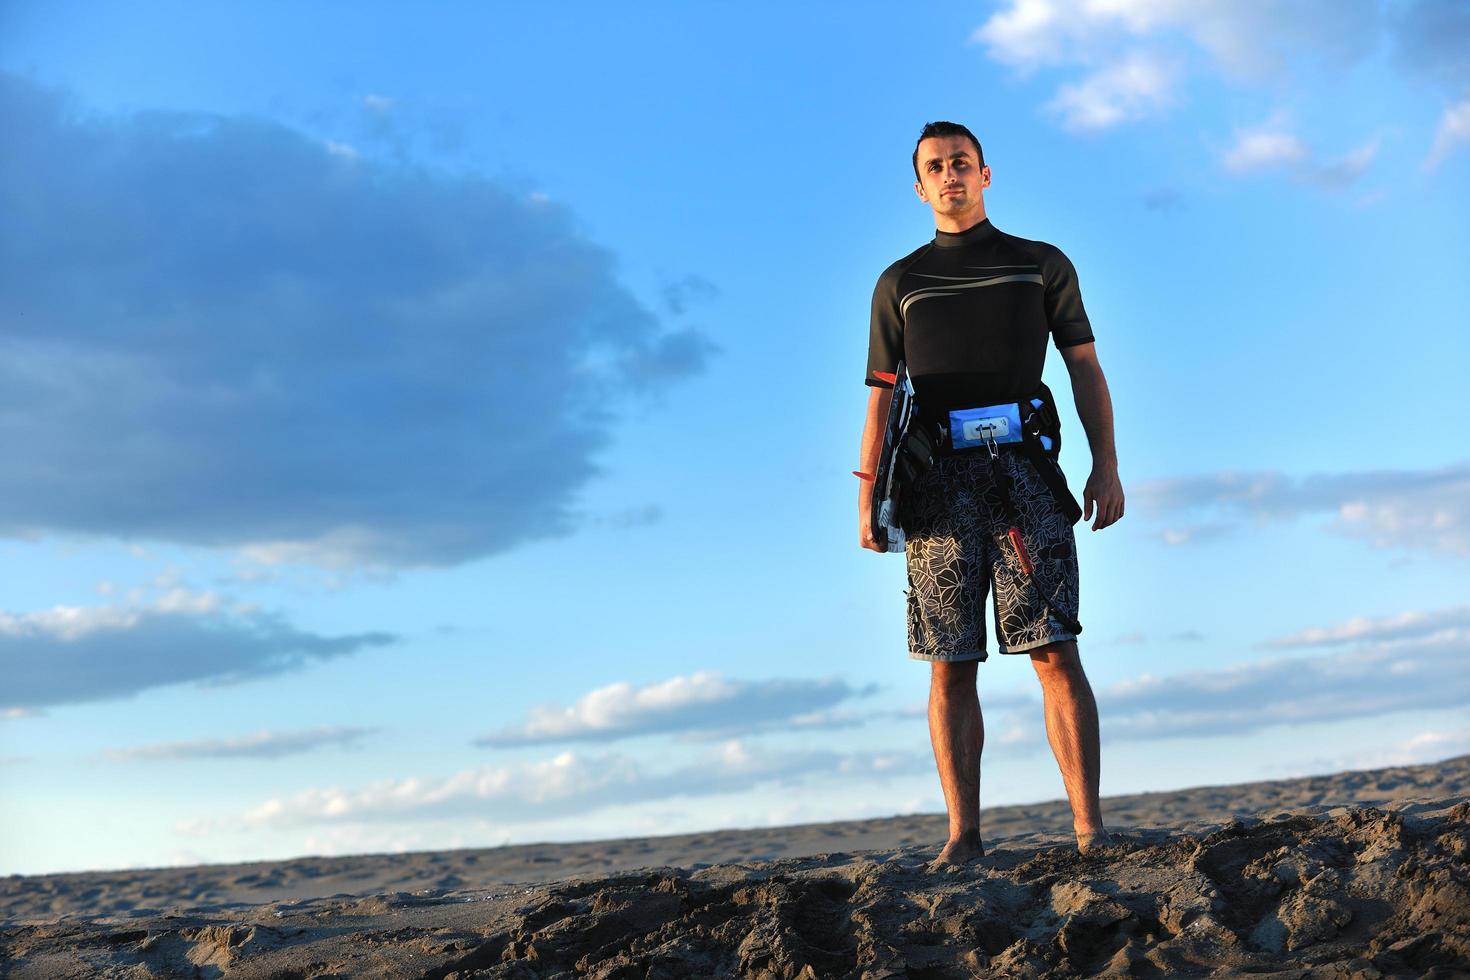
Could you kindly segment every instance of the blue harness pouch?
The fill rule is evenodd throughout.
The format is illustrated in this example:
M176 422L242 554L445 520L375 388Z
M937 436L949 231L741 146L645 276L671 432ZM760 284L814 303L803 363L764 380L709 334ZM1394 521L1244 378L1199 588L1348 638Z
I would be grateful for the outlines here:
M996 405L950 411L949 418L951 444L954 449L981 448L992 441L996 446L1023 442L1022 422L1018 403L1013 401Z

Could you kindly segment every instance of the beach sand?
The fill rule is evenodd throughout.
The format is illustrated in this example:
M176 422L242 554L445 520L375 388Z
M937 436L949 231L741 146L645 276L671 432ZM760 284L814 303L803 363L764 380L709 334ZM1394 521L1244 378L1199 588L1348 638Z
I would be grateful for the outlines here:
M1075 851L1065 801L985 809L982 820L988 855L965 868L927 871L946 833L943 816L928 815L589 842L0 879L0 975L17 980L110 977L295 978L780 977L1010 977L1259 975L1283 977L1470 976L1470 755L1434 764L1108 798L1103 811L1117 843L1082 856Z

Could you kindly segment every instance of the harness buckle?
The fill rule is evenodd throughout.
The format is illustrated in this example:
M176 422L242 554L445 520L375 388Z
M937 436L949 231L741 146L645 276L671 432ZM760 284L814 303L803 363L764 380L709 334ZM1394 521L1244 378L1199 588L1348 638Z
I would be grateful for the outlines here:
M988 450L990 458L993 460L999 457L998 447L994 437L994 432L993 427L987 426L980 426L977 433L982 440L982 445Z

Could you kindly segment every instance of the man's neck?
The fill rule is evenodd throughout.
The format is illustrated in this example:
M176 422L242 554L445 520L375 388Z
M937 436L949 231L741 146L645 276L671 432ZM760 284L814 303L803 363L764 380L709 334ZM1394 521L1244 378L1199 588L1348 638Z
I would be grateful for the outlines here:
M983 205L975 211L953 216L935 213L936 230L954 234L962 233L985 221L987 217Z

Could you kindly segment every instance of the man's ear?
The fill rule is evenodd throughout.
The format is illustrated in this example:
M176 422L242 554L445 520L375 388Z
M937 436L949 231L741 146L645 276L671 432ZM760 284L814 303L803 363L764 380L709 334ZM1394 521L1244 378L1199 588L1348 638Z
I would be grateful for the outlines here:
M922 184L920 181L915 181L914 188L921 201L928 202L927 196Z
M981 179L981 184L982 188L989 187L991 182L991 172L988 165L982 168Z

